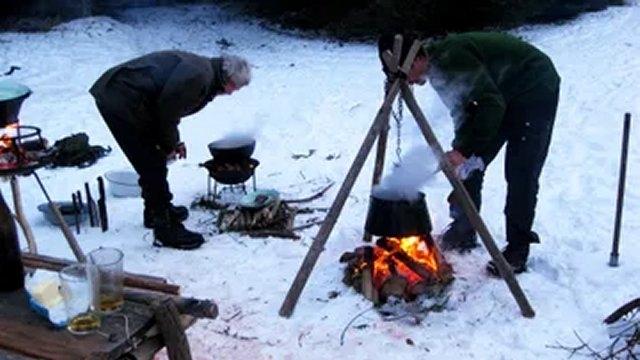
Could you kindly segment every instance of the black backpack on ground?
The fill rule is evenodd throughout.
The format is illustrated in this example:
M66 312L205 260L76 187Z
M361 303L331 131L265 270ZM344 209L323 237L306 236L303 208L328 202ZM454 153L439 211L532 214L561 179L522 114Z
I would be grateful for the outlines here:
M93 165L98 159L107 155L111 152L111 147L104 147L97 145L91 146L89 143L89 137L84 133L77 133L56 141L53 146L54 150L50 167L72 167L76 166L80 168L84 168Z

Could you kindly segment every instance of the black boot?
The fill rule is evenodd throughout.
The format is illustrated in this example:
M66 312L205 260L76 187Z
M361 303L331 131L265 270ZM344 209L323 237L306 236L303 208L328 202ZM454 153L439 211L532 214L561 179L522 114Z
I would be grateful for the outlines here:
M169 208L169 214L172 221L177 222L183 222L188 218L189 214L188 208L184 206L174 206L172 203ZM156 211L151 207L145 206L143 214L143 220L144 227L149 228L154 228L155 226Z
M169 214L169 209L154 216L154 224L155 226L153 230L155 239L154 246L164 246L178 249L189 250L199 248L204 243L204 239L202 235L186 229L181 222L172 221Z
M440 245L442 250L449 251L456 250L461 253L469 251L478 246L477 235L465 218L464 220L456 219L447 228L442 236Z
M518 243L509 243L502 253L506 261L511 268L514 274L524 273L527 269L527 261L530 249L530 242L520 242ZM499 269L493 260L488 262L486 269L491 276L500 277Z

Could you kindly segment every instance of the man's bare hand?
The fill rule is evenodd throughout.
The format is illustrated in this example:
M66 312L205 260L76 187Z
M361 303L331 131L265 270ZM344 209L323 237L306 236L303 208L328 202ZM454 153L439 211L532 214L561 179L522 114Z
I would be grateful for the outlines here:
M456 150L450 150L445 153L445 157L454 168L456 168L462 164L467 160L461 153Z
M176 151L173 151L168 154L167 155L167 162L172 162L176 160L178 155L177 155Z
M186 145L182 142L178 144L175 151L176 154L178 159L186 159L187 157L187 152Z

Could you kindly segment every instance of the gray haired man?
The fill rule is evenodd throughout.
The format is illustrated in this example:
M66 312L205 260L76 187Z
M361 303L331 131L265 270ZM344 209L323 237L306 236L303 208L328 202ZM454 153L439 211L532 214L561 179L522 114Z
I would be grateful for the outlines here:
M197 112L219 95L229 95L249 83L251 79L250 66L245 59L232 55L210 58L182 51L159 51L142 56L111 68L100 77L89 91L95 99L99 111L118 144L138 174L144 202L144 226L154 230L155 245L186 249L197 249L204 241L202 235L186 229L182 223L188 216L187 207L175 206L171 203L172 197L167 180L167 159L187 157L185 144L180 141L178 126L182 118Z

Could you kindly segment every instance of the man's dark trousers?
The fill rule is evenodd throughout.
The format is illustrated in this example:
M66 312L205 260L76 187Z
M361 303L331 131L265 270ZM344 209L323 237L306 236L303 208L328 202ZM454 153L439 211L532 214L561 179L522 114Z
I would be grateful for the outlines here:
M555 89L543 89L524 94L509 102L499 133L494 142L480 155L486 166L490 163L506 142L505 167L505 178L507 182L507 197L504 211L506 218L506 238L508 243L519 244L538 242L537 235L531 231L534 218L539 186L539 179L548 151L557 108L559 91L558 87ZM481 189L485 172L475 171L463 182L479 211L481 203ZM450 216L461 226L459 230L473 232L472 227L452 193L449 197L450 205Z
M167 180L167 155L161 151L154 140L155 136L151 130L147 133L143 133L124 118L131 113L126 111L121 113L116 112L97 103L98 109L118 144L139 176L139 183L142 189L145 208L156 210L168 209L172 197Z

